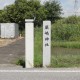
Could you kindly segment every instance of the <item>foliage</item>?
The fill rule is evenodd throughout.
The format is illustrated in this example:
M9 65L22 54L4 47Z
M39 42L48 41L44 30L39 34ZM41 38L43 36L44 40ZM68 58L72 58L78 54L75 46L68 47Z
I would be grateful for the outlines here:
M35 40L35 46L34 44L35 51L34 49L35 52L34 57L34 61L35 67L42 67L42 27L40 28L36 27L35 30L35 36L34 40L35 38L34 42Z
M71 67L80 67L80 63L79 65L80 61L80 41L79 43L80 39L80 26L79 26L80 24L78 22L73 24L72 22L68 23L65 21L69 18L64 18L66 19L62 19L55 22L52 26L52 42L51 57L51 65L50 67L54 68L58 67L56 68L64 67L68 67L66 68ZM38 66L36 67L40 67L40 66L42 62L41 59L42 61L42 53L41 55L42 51L42 36L41 38L42 34L42 28L38 28L38 30L36 27L35 32L35 67Z
M64 23L69 24L79 24L80 22L80 17L78 16L73 16L75 15L71 16L70 16L64 20Z
M52 47L57 47L70 48L75 48L80 49L80 42L78 41L62 41L64 42L60 41L52 41Z
M76 48L72 49L74 48L68 48L56 47L52 47L52 52L51 50L52 54L51 58L52 56L51 61L51 67L56 67L60 68L61 67L68 67L66 68L70 67L68 68L73 67L80 67L80 63L79 65L80 61L80 49L74 49Z
M79 42L75 41L65 41L67 42L63 41L65 42L61 41L63 42L59 41L55 42L56 41L52 41L51 57L51 65L49 67L55 68L58 67L56 68L65 67L80 67L80 49L77 48L80 48L80 42L78 41ZM35 41L34 50L35 48L34 53L35 53L34 56L34 66L37 67L42 67L42 51L43 53L42 46L42 31L43 33L42 27L40 28L36 27L34 33L35 31L35 35L33 36L35 36L34 41ZM19 64L17 65L23 64L21 63L25 60L22 59L19 59L17 63Z
M52 21L53 22L58 19L60 18L61 12L62 10L59 2L55 0L51 0L44 3L46 4L44 5L47 11L48 11L47 15L47 19Z
M1 24L3 22L8 22L8 19L6 13L7 15L7 12L2 10L0 12L0 20Z
M16 61L16 65L24 66L23 67L24 69L25 65L25 61L23 59L19 59Z
M52 20L53 20L53 16L57 17L55 18L56 20L59 16L57 15L60 15L60 8L62 8L58 5L61 5L54 1L52 2L50 2L49 6L51 6L50 10L48 9L47 9L46 5L47 7L46 2L43 6L40 2L40 0L15 0L14 4L7 6L1 11L0 12L0 21L1 23L4 22L2 23L7 22L14 22L19 24L20 26L20 30L23 30L25 25L24 22L25 24L25 19L32 19L36 18L35 21L35 26L41 26L42 25L42 21L47 19ZM50 15L52 16L50 18L49 14ZM54 12L54 13L51 12L55 11ZM48 17L49 16L49 19Z
M77 48L80 48L80 42L78 41L79 42L75 41L70 41L64 42L66 41L62 42L64 41L61 42L57 41L59 42L52 41L51 57L51 66L49 66L53 68L56 67L54 68L59 67L57 68L64 67L80 67L80 63L79 65L80 61L80 49ZM43 32L42 28L43 27L39 28L35 28L35 50L34 61L35 67L42 67L42 30Z
M74 17L70 17L65 19L62 19L55 22L55 24L52 25L52 40L56 41L57 40L57 41L80 41L80 23L79 23L79 17L78 18L76 16L77 22L75 22L76 20L74 19L74 20L72 18ZM72 19L72 20L71 19Z
M77 55L72 54L68 53L70 54L60 55L62 54L55 56L56 55L52 56L52 57L51 67L58 68L62 68L60 67L64 68L68 68L73 67L75 68L76 67L80 67L80 63L79 65L80 61L80 55L79 54Z

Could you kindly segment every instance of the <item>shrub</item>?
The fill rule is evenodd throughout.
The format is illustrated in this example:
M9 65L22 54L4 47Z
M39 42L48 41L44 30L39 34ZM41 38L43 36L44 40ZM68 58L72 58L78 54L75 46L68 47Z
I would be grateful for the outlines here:
M25 65L25 61L23 59L19 59L16 61L16 65L24 66L23 67L24 69Z
M61 41L59 40L64 41L80 41L80 23L76 23L74 24L65 22L66 19L61 19L63 20L59 20L55 22L52 26L52 40L57 41L55 40L59 41L57 40Z

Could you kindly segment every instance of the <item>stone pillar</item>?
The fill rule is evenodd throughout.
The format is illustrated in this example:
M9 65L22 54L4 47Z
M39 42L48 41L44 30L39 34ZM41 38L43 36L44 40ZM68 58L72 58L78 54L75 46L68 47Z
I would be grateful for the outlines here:
M45 67L50 66L51 62L51 21L43 21L43 67Z
M25 19L25 67L28 68L33 68L34 66L34 22L33 24L34 20L32 19Z

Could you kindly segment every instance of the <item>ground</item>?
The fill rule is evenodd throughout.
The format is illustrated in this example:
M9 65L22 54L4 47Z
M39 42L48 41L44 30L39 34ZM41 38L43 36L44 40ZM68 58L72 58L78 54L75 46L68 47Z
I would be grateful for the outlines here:
M80 80L80 69L63 69L65 68L61 69L53 69L49 68L51 69L47 68L49 69L43 69L45 68L39 69L40 68L36 69L34 68L32 69L16 69L18 70L15 69L11 70L13 69L0 70L0 80Z
M16 39L12 40L6 40L7 43L6 44L1 46L0 49L0 64L6 64L15 63L17 59L21 57L22 58L23 57L24 59L25 53L25 39L23 38L21 39L14 40ZM1 40L0 42L1 44ZM5 42L5 41L4 40L4 42ZM3 46L5 47L2 47Z

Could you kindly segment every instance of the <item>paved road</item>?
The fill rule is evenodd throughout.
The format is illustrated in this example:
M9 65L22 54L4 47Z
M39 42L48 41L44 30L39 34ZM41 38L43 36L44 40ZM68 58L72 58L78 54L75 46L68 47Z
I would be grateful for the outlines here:
M13 62L17 60L18 58L26 56L25 55L25 39L20 39L22 40L19 40L7 46L3 47L0 48L0 64L8 64Z
M54 69L48 70L43 69L41 70L36 70L32 69L34 70L19 70L19 73L16 69L16 72L15 70L11 71L3 71L3 73L0 69L0 80L80 80L80 69L78 70L73 71L75 70L52 70Z

